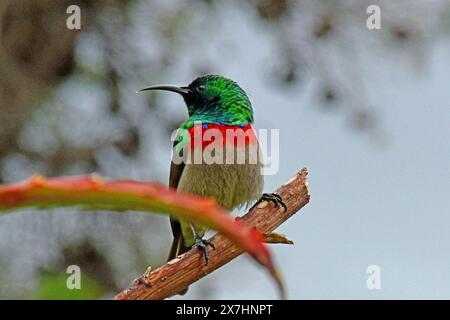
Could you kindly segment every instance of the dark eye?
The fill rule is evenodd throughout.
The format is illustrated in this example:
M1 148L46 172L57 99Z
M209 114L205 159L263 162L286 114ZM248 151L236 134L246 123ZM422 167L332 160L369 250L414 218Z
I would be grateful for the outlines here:
M200 92L204 91L205 87L204 85L200 85L199 87L198 85L198 91Z

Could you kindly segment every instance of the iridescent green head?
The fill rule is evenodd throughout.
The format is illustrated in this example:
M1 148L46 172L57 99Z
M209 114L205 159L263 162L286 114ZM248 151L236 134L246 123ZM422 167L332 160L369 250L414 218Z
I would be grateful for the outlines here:
M180 87L168 85L161 85L149 87L142 90L164 90L176 92L182 95L187 106L189 115L189 119L183 124L183 128L189 128L197 121L204 123L212 123L228 125L246 125L253 122L253 110L249 99L246 93L237 83L230 79L217 75L205 75L197 78L186 87Z

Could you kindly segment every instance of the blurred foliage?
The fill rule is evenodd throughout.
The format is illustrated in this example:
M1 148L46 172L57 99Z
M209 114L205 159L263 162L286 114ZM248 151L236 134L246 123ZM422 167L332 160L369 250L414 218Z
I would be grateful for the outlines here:
M52 272L42 272L40 276L38 285L35 292L29 297L30 299L53 300L77 300L100 299L105 293L105 291L97 281L93 279L83 275L81 279L81 289L68 289L66 282L68 274L63 274Z
M209 52L222 52L234 59L239 59L237 48L246 47L239 31L229 35L222 44L219 35L225 22L237 23L236 30L248 24L258 27L260 34L253 34L271 49L259 71L252 76L264 79L268 89L281 91L302 91L309 83L315 88L311 104L326 116L331 112L342 113L349 128L375 138L383 132L383 120L367 95L365 85L366 69L359 58L359 52L371 52L374 56L393 57L401 64L417 70L425 63L430 42L449 35L450 2L443 0L424 1L310 0L195 1L99 0L68 1L63 0L1 0L0 5L0 182L20 180L37 171L49 176L97 172L106 176L166 181L167 165L161 161L161 155L170 153L169 134L182 120L186 112L168 113L163 106L172 103L158 95L149 95L147 99L133 94L136 90L151 83L187 81L202 73L223 70L223 56L216 59ZM160 263L170 241L158 219L131 214L127 217L70 215L64 218L56 217L52 213L36 222L25 212L22 216L4 219L0 223L0 269L2 273L0 297L24 297L37 285L38 271L71 256L66 247L76 251L100 250L111 275L105 280L97 273L91 277L111 290L123 286L149 263ZM365 27L366 9L369 4L379 4L382 10L383 29L370 33ZM82 30L69 32L65 26L67 5L78 4L82 12ZM47 292L58 283L57 277L46 276L40 289ZM94 257L81 254L76 264L90 263ZM30 281L18 284L19 274L30 274ZM225 50L209 51L213 45ZM19 240L24 246L14 247ZM293 106L293 114L301 112ZM42 247L36 252L36 242Z

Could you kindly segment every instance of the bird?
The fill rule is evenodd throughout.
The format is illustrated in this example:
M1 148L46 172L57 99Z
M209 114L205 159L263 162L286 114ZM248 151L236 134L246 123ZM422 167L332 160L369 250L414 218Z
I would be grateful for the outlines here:
M164 85L154 85L138 91L159 90L174 92L182 96L188 111L188 119L183 122L178 130L182 132L177 134L173 145L174 149L170 166L169 181L169 187L174 188L180 192L185 192L204 197L213 197L218 204L228 211L241 207L255 205L266 200L286 208L280 195L272 193L263 193L264 178L262 172L263 163L260 148L253 125L254 117L252 105L247 94L235 81L220 75L207 74L198 77L186 86ZM169 261L196 246L203 252L205 264L209 263L207 247L215 249L213 245L203 238L207 230L205 226L191 224L185 221L170 217L170 222L173 238L168 257ZM195 161L195 152L200 151L201 161ZM206 139L207 133L216 139ZM175 156L180 157L182 161L175 161ZM214 161L207 159L206 155L212 157ZM206 152L208 148L213 149L210 153ZM196 139L196 132L201 139Z

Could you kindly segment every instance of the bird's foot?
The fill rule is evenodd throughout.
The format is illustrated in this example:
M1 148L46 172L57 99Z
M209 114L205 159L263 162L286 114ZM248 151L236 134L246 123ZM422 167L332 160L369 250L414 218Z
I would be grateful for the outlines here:
M281 196L275 193L263 193L260 199L255 203L251 209L252 209L262 202L265 201L273 202L276 206L280 206L283 207L284 211L287 211L287 207L285 203L283 201Z
M215 246L209 241L204 239L200 236L196 234L195 237L195 242L194 247L196 247L202 252L205 262L205 267L208 263L209 257L207 247L209 246L214 250L215 250Z

